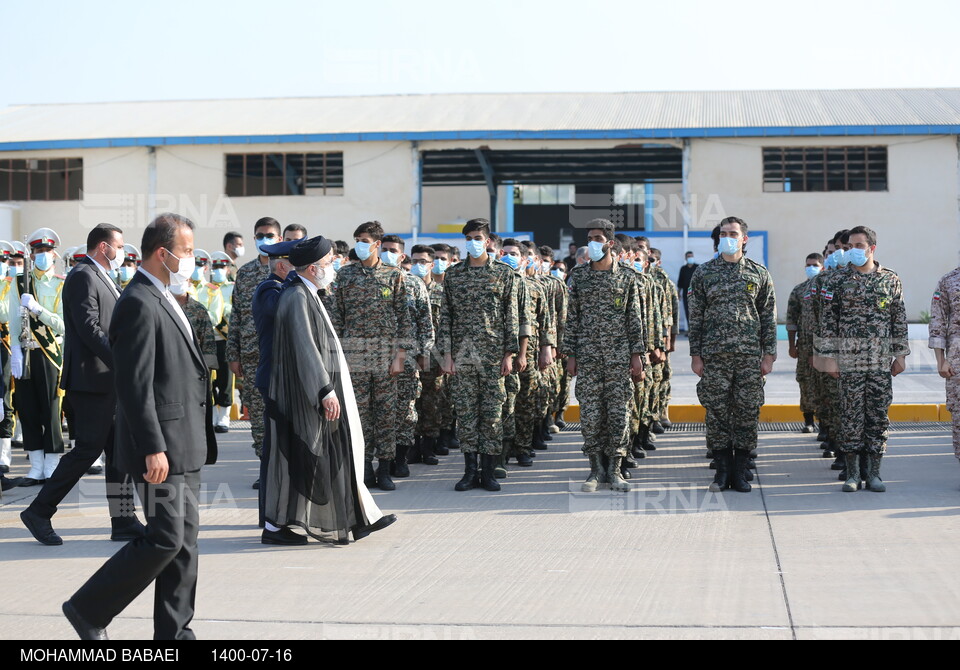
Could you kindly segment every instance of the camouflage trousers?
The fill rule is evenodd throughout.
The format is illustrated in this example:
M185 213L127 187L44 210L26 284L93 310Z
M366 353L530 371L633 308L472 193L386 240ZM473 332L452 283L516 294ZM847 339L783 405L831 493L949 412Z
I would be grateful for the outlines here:
M756 449L759 413L764 403L764 379L761 373L761 357L738 354L724 354L703 357L704 366L703 375L697 385L697 392L700 403L706 410L706 429L707 445L714 449L722 449L729 445L738 450L748 451Z
M818 377L819 373L810 365L810 359L812 352L800 349L796 367L796 377L800 390L800 409L803 414L816 414L819 407L818 394L820 383Z
M450 410L446 379L437 368L419 373L422 389L416 404L418 417L417 434L428 437L439 438L440 430L451 428L453 421L452 414Z
M566 368L566 358L562 357L557 361L558 369L558 392L555 398L552 410L554 413L561 414L567 408L569 397L569 384L570 378Z
M404 371L397 379L398 407L398 430L396 439L398 444L409 446L414 445L418 420L417 401L421 393L421 386L420 377L415 365L408 363Z
M515 416L516 426L515 449L518 453L523 452L529 454L533 451L532 446L534 429L542 419L545 413L544 375L534 366L519 374L520 388L516 401Z
M631 415L633 411L633 399L634 387L627 362L617 365L600 362L589 366L579 365L576 384L576 395L580 402L581 412L581 429L584 439L583 453L587 455L598 454L610 457L626 456L629 448Z
M545 417L548 413L552 413L559 391L559 384L560 380L559 370L555 362L546 369L538 372L540 379L540 385L541 403L540 410L542 414L541 418Z
M502 431L502 441L514 441L516 438L516 402L520 389L520 384L519 373L515 372L504 378L504 385L505 395L501 413Z
M843 453L866 453L881 454L885 452L888 436L889 420L888 411L893 398L892 385L892 376L889 371L847 372L841 370L838 386L839 393L840 427L838 446Z
M662 391L662 387L664 380L664 363L648 365L646 371L646 379L645 383L648 397L647 400L648 410L653 420L659 418L661 414Z
M243 373L243 385L240 391L242 405L246 407L249 415L253 440L253 448L258 458L261 458L264 438L264 422L265 410L262 395L256 388L254 383L256 371L259 361L259 353L255 355L241 354L240 361Z
M390 460L395 458L399 421L403 417L399 402L398 379L390 376L385 366L382 370L371 370L369 365L360 364L356 366L348 359L354 391L360 416L365 443L365 459L369 461L375 457L379 459Z
M953 444L955 455L960 460L960 376L956 376L945 381L946 391L946 406L952 417L953 433ZM955 361L950 361L954 370L960 369L960 365Z
M463 453L477 453L487 455L499 455L502 451L502 442L504 438L502 417L506 400L505 379L500 373L500 363L491 365L458 366L455 374L449 378L450 394L453 409L458 425L458 435Z
M822 423L826 426L832 440L839 441L841 428L840 423L839 395L838 380L825 373L817 372L816 376L818 381L817 404L817 415Z
M662 380L660 384L658 398L658 411L656 418L660 419L666 417L671 398L672 384L671 386L672 373L672 369L670 361L670 355L668 354L666 359L662 366Z

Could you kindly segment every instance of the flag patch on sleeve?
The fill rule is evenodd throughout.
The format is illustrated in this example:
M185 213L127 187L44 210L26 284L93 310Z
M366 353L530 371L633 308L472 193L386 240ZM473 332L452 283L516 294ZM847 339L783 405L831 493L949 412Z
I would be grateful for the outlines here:
M941 292L938 291L934 293L933 298L933 299L937 301L941 300Z

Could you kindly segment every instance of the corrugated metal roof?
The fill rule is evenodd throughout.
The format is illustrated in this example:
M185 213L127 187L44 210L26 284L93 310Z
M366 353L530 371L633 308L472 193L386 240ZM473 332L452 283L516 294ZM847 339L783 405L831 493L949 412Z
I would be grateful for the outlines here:
M960 89L885 89L877 90L511 94L474 94L140 102L13 106L0 110L0 149L28 148L36 143L131 139L156 139L160 144L180 137L186 142L264 141L261 136L282 136L293 142L297 136L355 139L505 136L628 136L633 131L639 136L673 137L733 134L791 134L787 130L854 128L915 128L909 132L944 132L944 127L960 127Z

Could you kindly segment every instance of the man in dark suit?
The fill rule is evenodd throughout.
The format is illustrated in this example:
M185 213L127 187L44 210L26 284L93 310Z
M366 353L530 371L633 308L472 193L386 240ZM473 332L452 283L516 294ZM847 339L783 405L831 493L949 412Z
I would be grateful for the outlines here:
M37 541L48 546L56 546L64 543L50 524L58 506L102 454L106 454L106 488L112 528L111 540L128 542L142 535L144 530L134 512L132 479L117 469L113 453L116 400L113 371L114 362L108 338L112 313L119 296L119 289L108 272L121 266L124 259L124 244L121 229L109 224L100 224L88 233L86 256L80 260L65 281L62 291L65 329L63 370L60 385L74 411L75 448L64 457L35 500L20 516L22 521Z
M193 616L197 581L198 555L200 469L216 450L205 429L208 400L208 372L200 347L183 311L170 293L169 285L188 282L194 270L193 223L175 214L162 214L147 227L142 238L142 264L116 304L110 331L117 394L116 455L119 467L135 479L147 522L146 535L127 544L63 605L64 613L82 639L106 639L106 626L153 582L154 586L154 637L158 640L188 640L196 638L189 626Z

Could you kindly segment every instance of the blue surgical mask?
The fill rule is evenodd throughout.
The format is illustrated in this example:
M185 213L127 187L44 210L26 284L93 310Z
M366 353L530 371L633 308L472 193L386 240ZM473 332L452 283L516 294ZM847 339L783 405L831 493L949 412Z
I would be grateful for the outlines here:
M811 279L821 273L821 268L818 266L806 266L805 271L807 277Z
M557 279L561 280L565 279L563 271L562 271L558 269L553 269L550 274Z
M203 276L203 267L196 267L191 277L192 281L203 281L204 277Z
M725 237L720 239L719 249L719 253L727 255L734 255L740 250L740 243L737 238Z
M847 267L850 262L850 251L842 250L838 250L838 267Z
M428 273L427 265L422 264L414 263L411 269L411 274L417 277L422 279L426 277Z
M635 270L641 273L645 271L644 266L644 264L638 261L634 261L633 265Z
M211 281L214 283L221 284L226 282L226 271L219 268L212 271L211 276Z
M691 265L695 264L695 258L691 257L686 259L686 263L687 265Z
M53 252L42 252L35 255L34 261L36 268L42 272L49 270L53 263Z
M606 256L606 244L602 242L591 241L588 245L589 251L589 256L592 261L597 262L601 261Z
M824 264L824 270L830 270L835 269L837 266L835 254L831 253L827 257Z
M380 255L381 261L386 265L393 267L397 267L399 264L399 254L395 252L383 250Z
M856 267L862 267L868 262L866 250L857 248L853 248L846 252L845 253L846 258L849 263Z
M256 240L256 244L258 251L261 256L268 256L267 252L263 251L263 247L272 245L276 242L276 238L270 238L266 237L261 240Z
M432 271L433 275L440 275L444 274L448 266L448 263L449 262L437 259L434 263L434 267Z
M520 267L519 258L515 256L511 255L504 255L500 260L506 264L514 270L519 270Z
M130 281L134 276L137 269L133 267L126 266L119 269L119 276L121 281L126 282Z
M335 272L339 272L342 266L342 259L338 258L335 258L332 263L332 266Z
M466 240L466 249L468 254L475 259L481 258L486 251L486 247L484 241L480 240Z
M357 242L355 246L355 251L358 257L361 261L365 261L370 258L372 252L372 248L373 244L364 242Z

